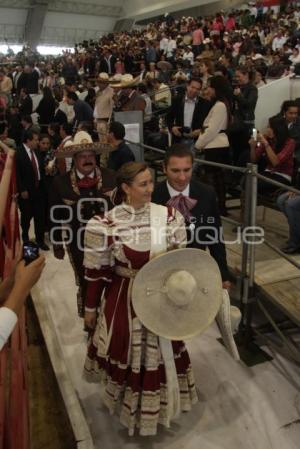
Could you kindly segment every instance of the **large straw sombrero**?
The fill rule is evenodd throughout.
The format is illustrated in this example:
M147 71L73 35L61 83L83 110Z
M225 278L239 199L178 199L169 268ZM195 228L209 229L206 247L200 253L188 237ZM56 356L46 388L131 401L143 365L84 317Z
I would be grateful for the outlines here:
M120 75L122 74L117 74L108 80L112 88L126 88L133 87L137 85L140 79L140 77L138 76L134 78L132 74L128 74Z
M105 83L109 83L109 77L108 73L104 72L101 72L96 80L98 81L96 82Z
M80 152L87 151L93 151L97 154L113 151L115 149L111 145L99 142L93 142L92 138L87 132L83 131L78 131L74 136L73 140L67 141L63 147L56 150L55 155L58 158L63 158L72 157L76 154Z
M192 337L204 331L214 320L220 308L222 300L222 282L218 266L214 259L206 252L198 249L181 249L169 252L153 259L144 266L135 277L132 290L132 302L136 315L147 329L159 336L174 340L180 340Z

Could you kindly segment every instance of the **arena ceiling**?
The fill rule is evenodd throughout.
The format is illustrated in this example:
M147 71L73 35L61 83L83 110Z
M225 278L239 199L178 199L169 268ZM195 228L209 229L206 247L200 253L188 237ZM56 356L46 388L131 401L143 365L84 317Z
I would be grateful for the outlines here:
M121 17L123 13L123 0L74 0L70 1L58 0L0 0L0 7L23 9L29 9L39 5L43 5L47 7L47 11L69 13L87 15L94 15L114 17Z

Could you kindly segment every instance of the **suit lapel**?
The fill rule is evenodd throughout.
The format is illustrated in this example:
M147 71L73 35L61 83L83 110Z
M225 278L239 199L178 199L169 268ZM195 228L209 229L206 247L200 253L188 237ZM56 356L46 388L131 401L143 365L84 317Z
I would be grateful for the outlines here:
M160 191L161 197L161 204L166 204L169 199L170 199L170 195L168 190L166 181L163 181L162 185L161 186L161 193Z
M28 154L24 145L22 145L23 157L24 161L27 165L32 171L33 173L32 163L30 158Z

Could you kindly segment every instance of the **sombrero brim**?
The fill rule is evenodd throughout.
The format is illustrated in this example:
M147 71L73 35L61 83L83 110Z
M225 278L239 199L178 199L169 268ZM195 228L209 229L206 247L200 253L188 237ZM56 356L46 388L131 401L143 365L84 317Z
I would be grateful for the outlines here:
M166 253L153 259L141 268L134 279L132 290L132 302L136 315L145 327L158 336L173 340L183 340L191 338L205 331L213 322L220 308L222 299L222 282L220 273L217 263L207 252L197 249L180 249ZM197 283L197 293L187 308L174 307L163 290L166 279L173 273L182 270L186 270L193 276Z
M94 151L96 155L97 154L107 153L113 151L114 147L111 145L98 142L94 143L89 143L73 145L66 146L61 149L56 151L55 156L57 158L63 158L72 157L76 154L85 151Z
M109 81L109 85L113 88L127 88L137 86L139 82L139 78L140 78L139 76L128 82L123 82L111 80Z

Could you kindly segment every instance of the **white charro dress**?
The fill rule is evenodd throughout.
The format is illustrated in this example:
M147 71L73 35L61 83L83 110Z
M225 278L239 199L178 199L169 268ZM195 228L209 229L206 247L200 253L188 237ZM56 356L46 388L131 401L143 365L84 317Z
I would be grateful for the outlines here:
M116 412L120 413L120 422L128 428L129 435L133 435L136 427L141 435L156 435L158 423L169 427L171 419L178 415L178 411L189 411L192 405L198 401L194 382L194 378L188 353L183 342L162 339L145 328L135 314L131 301L131 291L135 273L155 255L164 250L170 250L185 246L186 235L184 219L180 213L172 208L167 208L150 203L140 209L135 210L123 204L113 209L102 218L95 216L88 222L85 233L85 253L84 262L88 284L88 291L86 304L87 310L94 311L103 297L95 331L89 342L84 371L87 379L91 381L104 381L106 385L104 400L111 414ZM153 227L157 229L159 225L155 220L158 211L165 219L165 238L158 244L153 242Z

